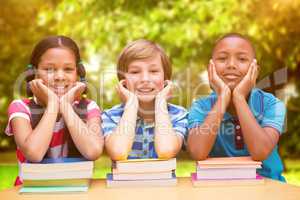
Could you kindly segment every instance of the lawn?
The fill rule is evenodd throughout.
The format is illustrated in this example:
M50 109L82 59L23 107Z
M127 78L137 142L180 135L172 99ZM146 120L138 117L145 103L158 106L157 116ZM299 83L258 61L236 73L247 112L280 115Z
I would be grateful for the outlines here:
M11 158L15 158L14 153L1 153L0 168L0 190L6 189L12 187L15 179L18 173L18 168L16 162ZM300 186L300 160L290 160L285 160L286 170L284 173L288 183ZM188 158L185 154L178 156L180 157L177 162L177 166L176 173L178 177L189 177L191 172L195 171L195 163ZM106 173L110 172L110 168L111 162L107 156L103 156L95 162L95 169L93 178L105 178Z

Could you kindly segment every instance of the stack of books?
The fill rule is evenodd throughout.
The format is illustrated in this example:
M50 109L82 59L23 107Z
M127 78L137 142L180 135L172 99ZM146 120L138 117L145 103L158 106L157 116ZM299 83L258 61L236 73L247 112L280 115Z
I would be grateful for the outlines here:
M250 185L254 185L263 184L264 180L261 176L257 174L256 170L261 167L262 162L258 161L254 161L249 157L220 157L218 158L209 158L205 160L201 161L197 161L196 168L196 173L192 173L192 182L194 186L231 186Z
M112 173L107 174L107 187L128 187L151 186L176 186L177 182L175 171L176 169L176 157L168 160L162 159L133 159L121 161L113 161L112 166Z
M21 164L21 169L23 181L23 185L19 192L22 193L40 193L63 192L84 192L88 190L90 179L92 178L94 165L93 161L89 161L82 158L71 158L49 159L48 158L39 163L25 163Z

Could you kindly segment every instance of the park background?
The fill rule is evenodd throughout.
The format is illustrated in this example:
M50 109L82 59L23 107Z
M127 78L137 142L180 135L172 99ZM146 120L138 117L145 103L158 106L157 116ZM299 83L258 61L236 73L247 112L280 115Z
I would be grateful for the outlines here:
M66 0L1 0L0 11L0 106L0 190L11 187L18 172L15 153L15 147L13 139L5 135L4 131L7 121L7 107L13 99L25 96L23 78L19 76L26 68L33 47L44 36L61 34L71 37L79 44L87 73L90 90L89 94L104 110L120 102L113 88L117 82L115 71L116 60L121 50L128 42L141 38L149 39L159 43L167 52L173 63L173 80L177 86L172 102L179 104L188 108L194 99L210 93L207 81L206 67L214 41L222 34L230 32L237 32L248 35L253 42L257 52L257 58L261 68L259 79L259 87L276 95L286 103L287 109L286 132L281 136L279 147L285 166L284 174L288 182L300 186L300 85L300 0L167 0L163 1L155 0ZM177 176L189 176L191 171L195 170L194 163L185 151L178 156ZM105 154L96 162L95 178L103 178L110 169L110 161Z

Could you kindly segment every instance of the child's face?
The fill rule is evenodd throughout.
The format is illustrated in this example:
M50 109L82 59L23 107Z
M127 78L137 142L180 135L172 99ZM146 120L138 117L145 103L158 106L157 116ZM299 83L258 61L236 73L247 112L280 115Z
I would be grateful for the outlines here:
M146 59L142 60L137 60L130 63L127 70L125 74L126 86L130 91L135 93L138 97L141 102L150 102L154 100L159 91L163 90L164 84L164 72L162 64L160 55L157 54L151 58Z
M228 37L218 42L214 49L213 54L213 60L217 73L224 82L228 85L230 89L234 89L239 83L247 73L248 70L254 58L255 58L254 51L251 45L247 40L237 37Z
M77 80L77 76L76 61L75 56L72 51L66 48L50 48L41 56L40 61L38 65L37 76L36 78L42 79L47 86L59 96L61 96L67 92L73 85Z

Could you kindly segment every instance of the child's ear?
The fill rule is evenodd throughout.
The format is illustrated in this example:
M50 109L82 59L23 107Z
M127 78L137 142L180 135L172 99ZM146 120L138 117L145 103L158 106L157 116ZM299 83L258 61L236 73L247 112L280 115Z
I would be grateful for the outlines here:
M122 79L121 81L120 79L120 82L124 87L128 89L127 84L127 83L126 79Z

